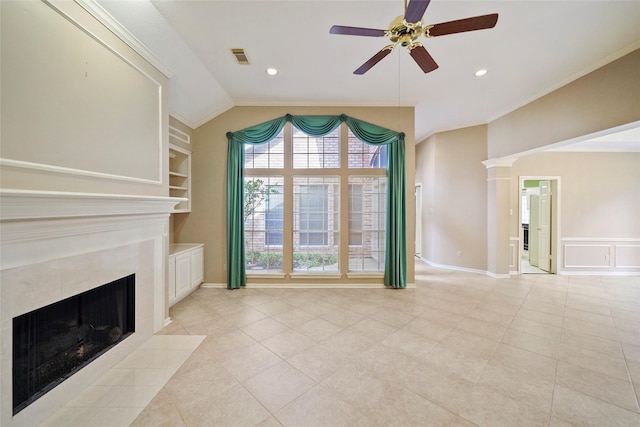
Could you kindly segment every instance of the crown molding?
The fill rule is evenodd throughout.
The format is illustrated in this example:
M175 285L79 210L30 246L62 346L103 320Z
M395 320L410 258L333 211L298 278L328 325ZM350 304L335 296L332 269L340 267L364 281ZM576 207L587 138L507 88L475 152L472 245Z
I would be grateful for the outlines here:
M168 78L174 77L175 73L170 70L151 50L129 31L101 6L94 0L74 0L83 8L136 52Z
M487 123L493 122L504 116L513 112L561 88L598 69L607 65L640 48L640 39L604 57L590 65L569 76L559 81L555 84L533 95L528 98L517 103L497 113L490 117Z
M199 120L194 121L178 112L173 109L169 109L169 115L173 117L178 120L192 129L195 129L200 126L206 123L227 111L236 106L236 105L233 101L229 101L221 106L214 109L207 114Z

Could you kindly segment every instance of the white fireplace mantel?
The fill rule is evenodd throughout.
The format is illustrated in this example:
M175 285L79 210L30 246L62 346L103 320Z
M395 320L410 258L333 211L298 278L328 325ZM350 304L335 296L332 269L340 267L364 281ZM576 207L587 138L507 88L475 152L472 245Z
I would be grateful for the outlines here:
M94 251L108 246L121 245L129 241L141 241L149 232L149 221L167 219L177 203L182 202L182 198L85 193L56 192L0 189L0 270L31 264L65 256ZM34 241L37 241L37 251L33 251ZM94 238L99 232L103 235L101 239ZM110 232L117 233L112 235L106 234Z
M0 189L0 347L2 351L0 359L0 425L12 426L37 424L64 404L164 325L168 315L168 307L166 283L169 224L169 215L183 199L166 197L17 190ZM136 274L136 332L132 335L26 408L14 417L11 412L11 362L12 318L129 274Z
M91 193L81 193L23 190L0 189L0 218L1 222L20 220L66 218L94 216L164 213L168 214L172 212L175 205L185 200L181 198Z

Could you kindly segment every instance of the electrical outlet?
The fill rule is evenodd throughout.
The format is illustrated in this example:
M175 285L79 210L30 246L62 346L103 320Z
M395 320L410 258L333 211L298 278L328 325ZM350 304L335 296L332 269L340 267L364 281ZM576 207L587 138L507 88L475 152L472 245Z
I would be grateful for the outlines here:
M461 257L462 255L462 251L458 251L457 254L458 257Z

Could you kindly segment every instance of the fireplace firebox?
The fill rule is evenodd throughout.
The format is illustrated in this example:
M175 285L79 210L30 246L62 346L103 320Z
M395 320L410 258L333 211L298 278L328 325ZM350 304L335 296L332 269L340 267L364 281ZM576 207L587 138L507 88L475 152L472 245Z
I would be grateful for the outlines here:
M16 414L135 331L135 275L133 274L107 284L13 318L13 413Z

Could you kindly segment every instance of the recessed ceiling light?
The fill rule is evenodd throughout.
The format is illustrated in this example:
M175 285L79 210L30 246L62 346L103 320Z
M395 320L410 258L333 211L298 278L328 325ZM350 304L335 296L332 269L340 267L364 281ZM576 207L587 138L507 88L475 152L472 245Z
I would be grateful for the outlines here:
M484 69L479 69L473 74L477 77L480 77L486 75L488 72L488 70Z
M278 70L274 68L267 68L266 70L266 74L270 76L276 76L278 74Z

